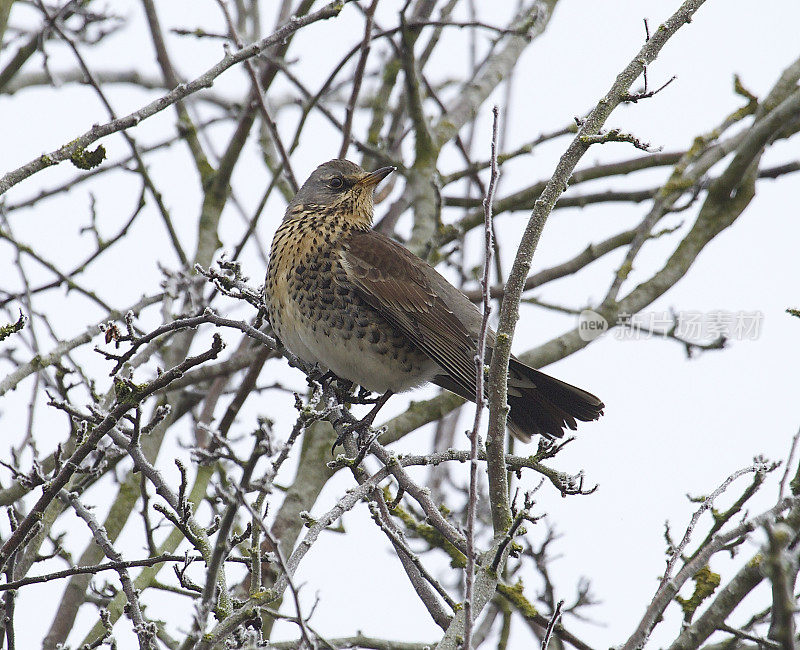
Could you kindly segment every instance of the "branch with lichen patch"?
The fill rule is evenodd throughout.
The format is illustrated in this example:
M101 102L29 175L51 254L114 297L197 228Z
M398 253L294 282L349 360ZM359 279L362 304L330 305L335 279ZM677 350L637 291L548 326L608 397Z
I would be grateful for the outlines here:
M344 4L341 0L336 0L319 10L301 18L294 18L269 36L236 52L227 54L216 64L191 82L179 85L172 91L124 117L110 121L102 125L97 125L69 143L47 154L43 154L0 178L0 194L39 171L68 159L102 137L133 127L146 119L199 90L210 87L218 76L237 63L256 56L272 45L283 41L294 32L306 25L338 15Z

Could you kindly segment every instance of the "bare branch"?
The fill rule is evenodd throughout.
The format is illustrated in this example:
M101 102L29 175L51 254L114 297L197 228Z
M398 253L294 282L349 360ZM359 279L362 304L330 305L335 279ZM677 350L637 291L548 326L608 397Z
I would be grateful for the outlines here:
M484 378L488 324L491 312L491 305L489 291L490 271L493 248L492 243L492 204L498 177L497 152L499 108L494 105L491 145L491 171L490 182L484 200L485 221L484 226L484 251L483 272L481 280L482 300L482 319L477 344L477 351L475 356L476 390L475 394L476 406L474 422L470 435L470 459L469 492L466 539L465 596L465 616L464 647L472 648L472 630L473 620L479 612L473 612L474 551L474 531L477 500L478 435L485 401Z
M69 159L85 151L87 147L102 137L130 128L184 98L201 89L210 87L215 78L234 65L259 54L269 47L281 42L299 29L311 23L337 16L341 10L343 3L337 0L319 10L302 17L291 20L271 35L239 51L227 54L216 64L200 76L188 83L179 85L169 93L124 117L96 126L59 148L37 158L0 178L0 194L4 193L13 186L41 170Z

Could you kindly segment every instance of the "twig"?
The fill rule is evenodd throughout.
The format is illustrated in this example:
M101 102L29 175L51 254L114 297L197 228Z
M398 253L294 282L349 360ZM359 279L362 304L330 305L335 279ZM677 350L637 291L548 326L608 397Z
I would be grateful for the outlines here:
M14 623L15 602L17 594L16 589L10 589L3 599L4 611L3 620L0 626L0 642L2 642L3 633L6 638L8 650L15 650L16 646L16 641ZM7 564L4 570L6 583L14 582L16 563L16 553L14 553ZM18 521L13 509L9 508L7 511L11 532L15 530L18 524Z
M549 643L556 625L560 617L564 603L561 599L557 604L555 610L552 615L549 623L546 629L541 645L541 650L548 650Z
M692 516L681 541L672 551L663 576L657 589L660 590L672 579L672 572L677 563L681 558L683 553L691 538L692 533L701 515L706 511L713 507L714 500L727 490L731 483L744 474L760 472L764 471L766 467L763 462L759 462L745 468L740 469L729 476L707 497L703 501L701 505Z
M673 599L685 582L692 578L700 568L706 565L710 557L736 540L759 527L774 521L776 517L788 509L797 507L800 502L800 498L790 497L784 499L768 510L747 520L726 533L719 533L687 563L682 567L675 577L658 589L636 629L626 642L620 646L621 650L633 650L643 647L667 606Z
M257 329L244 321L237 321L219 316L210 308L206 308L201 315L177 319L163 325L140 337L131 341L131 348L121 355L114 355L108 352L102 353L107 357L116 361L115 367L110 371L109 375L115 375L133 355L137 349L159 337L186 329L192 329L204 323L209 323L225 327L230 327L241 331L271 349L277 349L278 345L275 339ZM122 340L129 340L125 336Z
M215 335L212 346L209 350L194 357L190 357L180 364L165 372L130 395L126 399L119 401L109 413L86 437L56 475L49 482L39 499L28 514L0 548L0 569L4 566L13 553L19 547L47 507L65 486L89 454L94 450L101 439L114 428L121 418L145 398L161 389L188 369L216 357L224 346L219 335Z
M385 466L388 471L396 478L400 487L420 505L433 526L452 544L462 552L466 553L466 541L464 537L442 514L436 504L432 501L428 490L419 486L405 471L401 465L390 452L377 441L373 441L370 450Z
M374 521L388 537L414 589L433 619L445 631L452 619L442 607L429 585L443 598L453 612L458 611L458 606L449 595L442 585L428 572L417 555L413 553L406 543L401 531L397 530L392 521L386 504L380 493L376 494L373 490L373 501L368 505Z
M188 261L168 211L163 201L162 194L156 187L145 165L135 141L124 129L121 134L130 147L137 165L137 171L140 175L158 209L168 233L174 250L182 266L186 266ZM111 120L115 121L118 119L115 112L73 40L68 38L57 22L57 16L50 15L42 0L36 0L38 6L50 23L52 27L62 40L67 43L74 54L81 69L103 104ZM71 159L76 166L83 168L82 164L77 160L88 161L90 168L99 165L105 157L105 148L101 145L93 152L87 152L83 149L73 153Z
M636 148L651 153L657 153L661 151L661 148L653 148L651 144L640 140L631 134L623 132L619 128L615 128L608 131L601 131L595 134L586 135L581 137L581 142L586 145L601 144L612 142L630 143Z
M627 230L595 244L591 244L583 251L573 258L553 267L538 272L528 277L525 281L523 291L528 291L565 276L573 274L601 257L630 243L636 234L636 230ZM497 298L504 295L505 285L498 284L491 287L491 298ZM475 301L481 300L481 289L464 291L470 300ZM668 233L664 231L652 236L654 238Z
M398 641L393 639L385 639L373 637L369 637L359 633L351 637L330 638L326 639L325 644L328 648L340 649L361 648L373 650L429 650L434 647L436 643L419 643ZM269 647L275 650L297 650L300 640L271 642Z
M112 544L105 530L90 511L82 504L76 493L61 489L58 496L66 503L70 504L78 516L83 519L91 531L94 540L112 562L117 563L117 570L123 589L128 600L128 611L138 638L140 650L151 650L157 629L154 623L145 621L139 600L138 593L128 572L126 567L120 565L122 557Z
M58 344L53 350L46 354L38 356L27 363L21 365L3 379L0 383L0 396L13 389L24 379L32 374L59 362L62 357L70 351L89 342L102 331L102 327L110 320L116 320L121 319L124 313L129 312L137 313L146 307L160 302L163 298L163 293L152 296L147 296L143 298L124 312L120 311L111 312L103 321L90 326L81 334L71 339Z
M143 0L144 7L149 29L156 53L156 57L162 72L165 85L169 88L174 88L180 84L180 80L174 69L169 56L155 6L154 0ZM196 127L183 101L177 100L175 106L178 118L183 127L179 129L179 134L187 143L194 160L197 169L201 178L207 173L210 167L207 156L203 150Z
M62 273L55 265L48 262L37 254L29 247L22 245L12 239L9 232L0 232L0 237L7 240L19 250L26 252L58 277L54 280L37 286L24 293L8 293L0 302L0 308L20 298L26 293L31 295L57 287L63 284L68 290L75 289L100 305L105 309L112 310L96 296L94 292L88 291L75 283L75 276L85 272L90 264L97 260L103 253L125 237L136 219L141 213L145 205L146 184L142 190L131 215L116 234L108 239L96 237L97 241L97 248L70 270Z
M720 625L719 630L730 634L737 638L751 641L757 644L759 648L763 647L775 650L780 650L782 645L770 639L749 634L743 630L737 629L723 623Z
M660 87L650 92L648 88L647 66L646 65L643 70L643 90L632 94L626 94L623 98L624 102L636 103L640 100L652 97L660 92L664 89L676 79L675 75L672 77ZM647 19L643 19L646 37L646 42L650 40L650 34L649 25Z
M519 11L510 24L507 33L502 35L498 41L504 43L505 47L497 52L490 58L485 59L475 76L465 82L455 100L432 128L436 143L440 147L458 133L466 123L472 120L476 110L494 90L502 79L506 78L510 69L516 64L521 53L535 37L541 34L549 21L551 12L537 9L537 3L530 3Z
M506 286L506 292L501 306L496 345L493 352L489 377L490 410L487 440L487 454L496 459L502 459L507 413L507 376L512 340L518 317L520 299L533 256L546 221L575 167L590 145L584 142L584 137L598 134L607 119L647 64L655 58L671 36L692 18L705 0L687 0L656 32L618 76L610 89L582 123L578 133L562 156L553 175L535 205L519 246ZM507 494L507 477L501 462L488 463L493 524L496 534L505 531L511 523Z
M501 570L501 563L506 555L506 551L516 535L523 521L527 520L535 523L536 519L530 516L529 510L534 504L533 500L526 493L524 508L517 512L507 532L499 541L490 567L492 571L497 571ZM544 479L542 479L533 491L537 491L542 484Z
M33 196L15 203L6 204L4 208L8 213L21 209L31 207L41 200L58 194L68 192L77 186L95 177L125 166L135 160L135 156L131 154L114 162L108 162L102 166L87 171L83 171L65 182L46 189L41 190ZM171 146L177 142L176 137L172 136L154 144L140 147L139 151L143 154L151 153ZM205 120L196 127L199 132L213 125L228 121L231 116L225 115ZM103 74L95 74L98 81L103 84ZM37 289L33 292L41 291Z
M785 488L789 475L791 471L795 453L797 449L800 438L800 429L793 436L788 456L785 462L784 472L779 483L778 500L781 500L784 496Z
M365 24L364 35L361 46L361 52L354 75L352 90L346 110L346 116L342 131L342 144L339 151L338 158L345 158L349 147L351 134L353 117L364 75L366 64L370 49L373 24L375 11L379 0L373 0L371 5L365 12Z
M263 519L252 507L247 501L239 486L235 486L237 500L242 503L256 523L261 529L262 533L271 546L279 567L285 579L293 598L296 614L296 620L303 639L307 646L313 650L317 648L316 640L308 628L306 620L303 616L299 599L299 592L294 582L278 540L272 534L268 527L264 524Z
M229 533L235 521L238 509L238 499L232 499L225 511L219 526L216 543L207 565L206 580L201 596L200 608L210 609L218 580L218 575L223 565L225 558L229 551ZM240 483L242 487L248 486L257 462L265 451L256 438L253 450L243 469Z
M299 188L296 178L292 170L291 162L278 131L277 126L268 109L261 84L252 61L248 59L243 61L252 84L252 93L262 114L262 117L282 161L282 170L293 192L297 192ZM229 13L226 0L217 0L227 23L230 36L241 52L244 48L244 44L239 36L234 23Z
M186 559L186 555L160 554L152 557L136 560L129 560L111 561L100 564L88 566L77 566L67 569L37 576L29 576L5 583L0 584L0 592L15 589L32 584L37 584L70 577L77 575L91 575L107 571L118 571L123 569L153 566L168 562L182 562ZM226 558L226 561L245 565L249 560L245 558L234 558ZM192 562L205 561L201 555L196 555L189 558Z
M476 380L476 408L474 422L470 435L470 452L469 495L466 532L465 611L464 648L471 648L473 616L473 587L475 567L474 552L474 530L477 501L478 436L485 399L484 376L488 323L491 312L491 302L489 288L491 263L493 250L492 241L492 204L498 176L497 155L498 125L499 108L494 105L491 145L491 173L490 180L484 200L484 259L481 283L482 295L482 320L478 338L475 358Z
M218 76L234 65L259 54L272 45L283 42L287 37L308 24L336 16L340 13L344 3L339 0L335 0L321 9L302 17L294 17L272 34L236 52L227 54L216 64L189 83L179 85L172 91L124 117L96 126L59 148L36 158L0 178L0 194L4 193L13 186L41 170L67 160L83 151L94 142L103 137L131 127L172 105L177 101L203 88L211 87Z
M389 475L388 468L383 468L360 485L347 492L331 509L311 523L305 535L286 561L287 571L293 574L309 550L317 540L320 534L368 495L370 491ZM206 635L200 647L211 647L228 636L249 617L250 607L256 607L279 598L288 585L287 576L282 572L275 581L272 589L253 595L232 615L222 621Z

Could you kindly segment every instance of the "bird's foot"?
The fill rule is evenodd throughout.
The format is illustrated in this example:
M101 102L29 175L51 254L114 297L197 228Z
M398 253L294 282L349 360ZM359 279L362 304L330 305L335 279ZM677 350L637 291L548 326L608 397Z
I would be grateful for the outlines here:
M380 395L372 398L372 391L359 386L359 390L353 397L353 403L362 404L364 405L371 404L385 403L384 396Z
M335 448L344 442L347 436L355 432L359 433L359 448L366 446L367 448L377 436L368 435L375 418L380 410L392 395L392 391L388 391L375 402L375 406L360 420L354 423L344 424L331 449L331 454L333 455ZM361 448L358 454L361 455Z
M352 462L354 467L360 465L373 444L385 430L383 427L377 430L371 428L364 431L359 432L358 441L358 452Z
M334 375L335 379L335 385L331 383L331 387L336 397L340 402L349 404L352 400L352 395L354 388L354 384L351 380L346 380Z
M346 466L355 467L361 464L372 445L384 431L384 429L375 430L370 427L363 428L360 421L345 426L331 448L331 453L333 456L335 448L340 444L343 444L346 437L356 431L358 432L357 443L357 452L354 458L350 459L346 457L345 462Z
M335 456L335 451L336 447L344 444L344 440L353 432L352 425L344 425L337 436L331 448L331 456Z
M307 381L311 384L312 382L325 384L340 378L335 373L329 370L326 370L317 364L314 364L313 369L309 372L307 372Z
M337 374L329 370L324 372L318 365L315 371L308 374L307 379L310 385L313 382L330 387L339 401L343 403L351 401L351 395L354 390L354 383L337 375Z
M341 427L341 430L331 448L331 455L334 455L335 448L340 445L343 445L348 436L358 433L358 445L360 450L363 444L363 440L368 437L368 433L371 431L371 427L374 416L370 418L366 417L356 422L345 424Z

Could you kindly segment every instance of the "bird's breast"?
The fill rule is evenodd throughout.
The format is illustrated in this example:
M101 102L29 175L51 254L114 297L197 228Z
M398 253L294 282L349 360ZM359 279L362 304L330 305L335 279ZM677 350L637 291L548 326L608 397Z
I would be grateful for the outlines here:
M271 321L276 333L288 349L306 362L320 364L337 375L375 392L401 392L430 380L436 374L437 366L402 333L364 300L349 280L339 260L339 248L336 241L326 240L317 233L303 232L300 228L281 227L273 242L265 290Z

